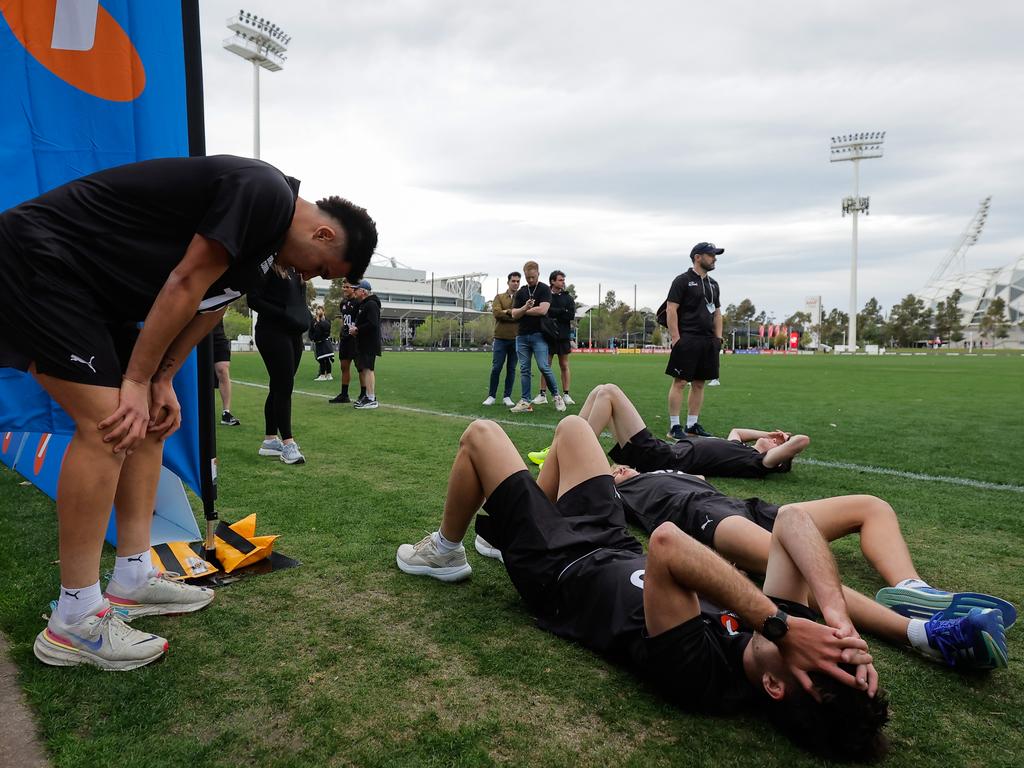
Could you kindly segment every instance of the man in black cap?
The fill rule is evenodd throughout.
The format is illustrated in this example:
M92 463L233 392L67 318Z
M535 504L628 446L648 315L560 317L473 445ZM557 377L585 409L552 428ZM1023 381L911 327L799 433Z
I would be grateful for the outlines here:
M703 401L705 382L719 377L719 355L722 344L723 323L721 314L719 284L707 274L715 268L717 257L725 251L708 242L701 242L694 246L690 255L693 266L673 280L666 302L666 317L671 340L671 351L666 373L674 378L668 394L669 438L682 439L688 435L711 436L700 424L698 419ZM685 428L679 423L684 390L688 382L691 386L687 402L687 416Z
M363 278L355 288L355 294L359 304L355 321L350 327L350 334L356 338L357 351L356 362L361 388L361 395L354 405L355 409L376 409L378 404L375 394L375 358L381 355L382 349L380 331L381 302L377 296L371 293L372 289L370 282Z

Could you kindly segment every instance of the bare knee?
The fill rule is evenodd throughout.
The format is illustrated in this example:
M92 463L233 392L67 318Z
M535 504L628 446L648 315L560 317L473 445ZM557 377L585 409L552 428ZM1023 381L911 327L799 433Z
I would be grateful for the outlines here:
M882 499L871 495L864 495L862 505L862 524L866 524L870 522L887 523L897 523L897 518L895 512L889 503Z
M649 558L658 560L662 559L665 555L678 541L680 536L684 536L683 532L673 523L669 522L662 522L652 533L649 540Z
M563 418L556 427L555 432L555 439L575 439L585 433L592 436L593 432L587 421L577 415L570 415Z
M705 381L695 381L697 380L690 382L691 388L696 391L701 392L705 387Z
M472 450L488 442L492 443L497 438L498 434L504 434L500 427L493 421L479 419L470 423L461 436L459 445L461 449L465 449Z

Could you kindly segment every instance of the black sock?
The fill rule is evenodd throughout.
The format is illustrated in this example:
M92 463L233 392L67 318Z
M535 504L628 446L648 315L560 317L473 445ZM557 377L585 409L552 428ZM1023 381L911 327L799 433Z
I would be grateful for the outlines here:
M343 384L341 388L341 396L344 397L348 397L349 384Z
M360 389L360 393L359 397L362 398L366 397L367 392L366 387L361 387Z

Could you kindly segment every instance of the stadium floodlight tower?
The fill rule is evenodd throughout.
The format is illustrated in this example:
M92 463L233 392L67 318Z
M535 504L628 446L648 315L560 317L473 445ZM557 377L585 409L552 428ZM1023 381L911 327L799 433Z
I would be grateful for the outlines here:
M291 38L278 27L265 18L240 10L237 15L230 17L227 21L228 28L234 32L234 36L224 40L223 48L253 63L253 112L254 118L253 155L255 159L260 159L260 96L259 73L261 67L272 72L281 71L287 58L285 54Z
M884 131L878 132L857 133L832 137L830 149L830 162L852 161L854 170L853 196L845 197L842 202L842 213L844 217L848 213L852 215L852 246L850 288L850 306L847 347L851 351L856 351L857 285L858 232L858 213L864 212L866 216L869 212L870 197L859 197L859 164L861 160L879 158L883 156Z

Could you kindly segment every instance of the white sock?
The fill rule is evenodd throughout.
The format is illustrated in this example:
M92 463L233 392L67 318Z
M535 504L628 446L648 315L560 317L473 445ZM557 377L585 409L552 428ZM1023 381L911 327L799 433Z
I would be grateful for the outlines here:
M102 608L103 602L102 592L98 581L94 584L87 587L70 589L62 585L60 589L60 594L57 604L56 613L60 621L65 624L76 624L85 618L98 612Z
M673 427L680 425L680 416L669 416L670 429Z
M111 580L128 589L134 590L144 585L153 571L153 567L150 549L146 550L138 554L124 557L118 556L115 560L115 565Z
M930 585L919 579L912 578L901 581L895 585L895 588L912 588L910 589L930 588Z
M375 399L375 394L371 393L369 393L368 392L367 397L369 401L374 401Z
M698 415L688 415L686 419L686 427L689 428L698 422Z
M926 621L919 619L910 619L907 630L907 636L912 648L924 654L938 658L942 658L941 652L929 644L925 627Z
M439 530L434 533L434 542L441 554L447 554L454 550L458 549L462 542L452 542L446 539Z

